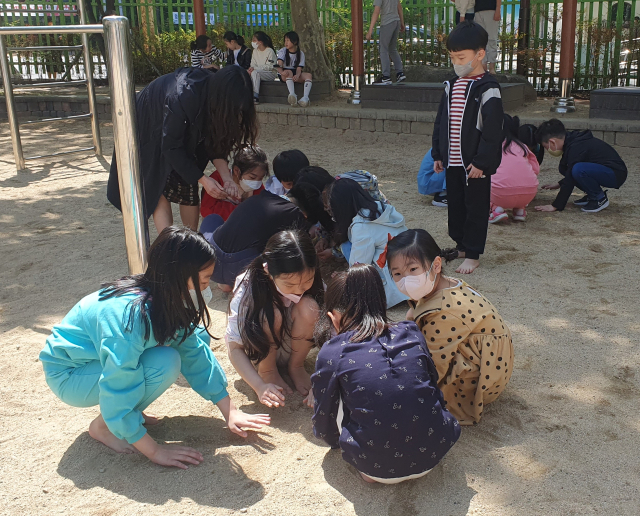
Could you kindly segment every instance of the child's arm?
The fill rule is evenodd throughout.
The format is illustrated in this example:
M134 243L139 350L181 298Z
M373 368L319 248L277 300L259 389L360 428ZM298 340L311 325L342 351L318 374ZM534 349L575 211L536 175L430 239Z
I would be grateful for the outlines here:
M247 437L247 432L243 430L244 428L259 429L263 426L270 424L270 416L266 414L249 415L237 410L229 395L218 402L217 405L226 421L230 431L243 437Z
M440 127L443 114L447 108L448 99L446 93L443 93L434 124L432 139L432 148L431 155L434 162L434 170L436 173L440 173L444 170L443 165L443 157L440 151L440 147L439 143L440 137Z
M339 353L334 353L333 348L336 344L326 343L318 354L316 362L316 371L312 376L312 391L314 398L314 414L312 418L314 435L324 441L333 448L338 448L340 435L337 424L337 415L340 398L339 380L337 374L337 368L339 360Z
M374 30L381 11L381 7L382 1L380 0L374 0L374 10L372 16L369 30L364 38L367 40L371 40L372 34Z
M300 77L302 72L302 68L301 66L297 66L296 70L296 74L293 79L295 80L293 81L298 81Z
M349 266L352 266L357 263L366 264L372 264L375 256L376 248L374 240L367 233L366 223L355 223L351 229L351 236L350 240L352 244L352 248L349 258Z
M488 88L481 96L480 114L482 118L482 130L477 152L471 164L476 169L487 175L494 174L500 164L502 157L503 129L503 124L504 114L500 90L498 86Z
M405 24L404 19L403 8L401 2L399 1L397 6L398 8L398 12L400 19L400 32L405 32Z

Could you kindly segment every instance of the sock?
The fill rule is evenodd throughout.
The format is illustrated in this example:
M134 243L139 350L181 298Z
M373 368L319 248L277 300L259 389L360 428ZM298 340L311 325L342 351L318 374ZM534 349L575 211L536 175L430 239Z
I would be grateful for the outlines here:
M307 98L308 100L312 85L312 81L307 80L307 81L304 82L304 94L303 96Z
M293 79L287 79L286 82L287 87L290 94L295 95L294 83Z
M498 206L494 208L494 211L499 214L503 213L504 211L504 209L502 207Z

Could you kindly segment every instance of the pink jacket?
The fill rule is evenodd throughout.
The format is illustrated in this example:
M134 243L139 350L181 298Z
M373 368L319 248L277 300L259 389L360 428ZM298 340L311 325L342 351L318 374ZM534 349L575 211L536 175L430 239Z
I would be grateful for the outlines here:
M516 195L529 193L537 190L539 184L538 179L540 168L535 155L527 149L525 158L522 148L514 142L512 142L507 152L503 152L501 163L495 174L491 178L492 186L492 190L500 190L500 194Z

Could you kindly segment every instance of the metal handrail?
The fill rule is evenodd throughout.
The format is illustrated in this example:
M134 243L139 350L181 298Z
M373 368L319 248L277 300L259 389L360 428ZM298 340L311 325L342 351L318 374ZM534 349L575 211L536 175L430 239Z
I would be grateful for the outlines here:
M79 80L59 82L49 82L31 83L13 84L13 89L18 88L42 88L49 87L66 86L85 85L89 82L85 79L79 79Z
M10 51L22 51L26 50L39 51L46 51L53 50L57 51L68 50L75 50L82 49L84 45L72 45L68 46L41 46L19 47L8 47L7 50Z
M81 25L36 26L4 27L0 27L0 35L6 36L7 35L36 34L40 35L49 34L74 34L78 33L83 34L88 34L93 33L100 34L104 32L103 25L96 24L86 25Z

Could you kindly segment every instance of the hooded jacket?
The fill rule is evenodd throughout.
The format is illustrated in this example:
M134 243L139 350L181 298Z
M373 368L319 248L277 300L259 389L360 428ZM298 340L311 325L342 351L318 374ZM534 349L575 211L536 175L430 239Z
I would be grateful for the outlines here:
M348 238L352 245L349 260L349 266L359 263L374 265L380 274L384 285L388 308L392 307L408 298L399 291L389 272L386 262L386 246L390 239L407 230L404 217L390 204L382 205L379 201L375 201L381 214L378 218L372 221L367 218L368 210L364 210L354 217L348 231Z
M503 110L500 85L493 75L486 73L479 79L473 81L468 85L466 95L467 99L463 115L461 130L461 150L462 158L465 168L472 164L486 175L493 175L499 166L502 158L503 128ZM445 81L445 88L435 121L432 142L432 156L435 161L442 161L446 169L448 167L449 153L449 115L451 103L451 92L458 76L449 81Z
M574 165L584 162L600 164L613 170L618 183L616 188L620 188L627 178L627 168L623 160L612 146L592 135L591 131L571 131L566 133L563 151L559 166L559 172L565 177L558 183L562 186L555 200L552 204L557 210L562 211L565 207L573 190L578 184L573 177L572 172Z
M236 62L235 55L233 50L227 50L227 65L237 64L240 66L246 70L251 67L252 54L252 50L244 45L242 45L238 53L237 59L237 63Z

